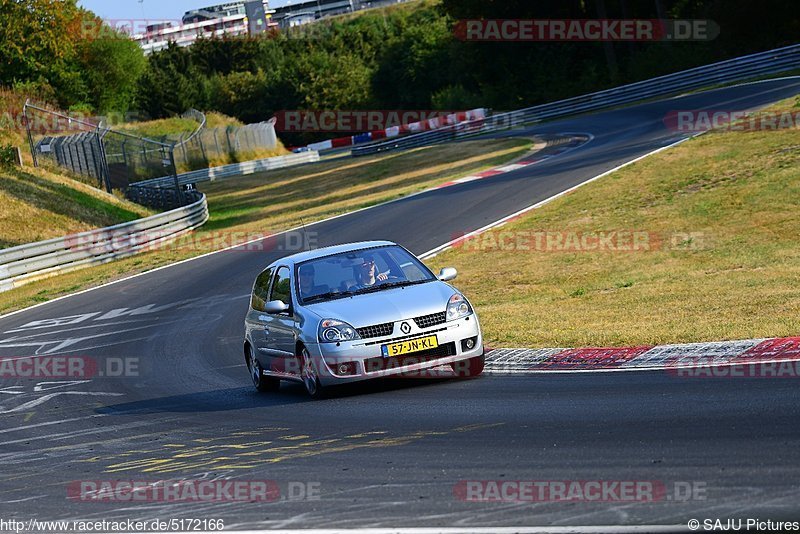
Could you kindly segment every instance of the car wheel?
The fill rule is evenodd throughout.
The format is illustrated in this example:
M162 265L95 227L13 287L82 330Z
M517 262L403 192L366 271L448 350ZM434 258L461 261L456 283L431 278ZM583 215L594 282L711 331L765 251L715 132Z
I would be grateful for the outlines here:
M248 362L248 368L255 388L260 392L271 392L278 391L280 384L280 380L276 378L263 375L263 369L260 363L254 354L252 348L248 345L247 350Z
M477 377L483 372L485 365L485 354L465 360L452 363L451 365L457 377L465 378L466 377Z
M321 385L313 363L313 359L305 347L302 347L299 359L302 380L308 394L312 399L319 399L324 397L324 389Z

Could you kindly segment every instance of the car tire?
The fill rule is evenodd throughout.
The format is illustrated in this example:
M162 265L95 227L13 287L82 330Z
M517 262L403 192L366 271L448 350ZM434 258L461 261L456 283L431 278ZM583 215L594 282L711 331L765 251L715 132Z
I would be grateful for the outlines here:
M298 356L302 381L308 395L313 399L321 399L325 397L325 390L321 384L312 358L306 348L302 347Z
M248 345L246 350L247 352L247 365L254 387L260 392L265 393L278 391L280 386L280 379L263 375L263 370L260 363L257 358L255 358L252 348Z
M485 365L485 355L482 355L471 358L470 359L452 363L451 365L457 377L464 378L477 377L484 371Z

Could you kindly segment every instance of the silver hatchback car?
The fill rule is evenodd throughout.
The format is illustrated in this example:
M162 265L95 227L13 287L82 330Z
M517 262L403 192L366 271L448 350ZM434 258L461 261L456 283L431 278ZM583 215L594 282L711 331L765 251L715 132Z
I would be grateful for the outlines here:
M414 376L425 370L447 366L447 375L478 376L484 369L484 348L478 317L467 299L447 282L457 277L456 269L443 269L437 277L409 251L390 241L374 241L335 246L299 253L274 262L256 278L245 323L244 355L253 383L259 391L277 391L281 380L302 382L311 397L322 397L327 386L395 375Z

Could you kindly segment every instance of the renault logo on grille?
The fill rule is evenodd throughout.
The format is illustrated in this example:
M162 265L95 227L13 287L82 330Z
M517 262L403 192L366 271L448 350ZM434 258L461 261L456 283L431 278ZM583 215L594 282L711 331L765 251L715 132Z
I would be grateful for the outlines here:
M400 327L401 331L405 334L409 334L411 330L411 327L409 323L407 322L403 322Z

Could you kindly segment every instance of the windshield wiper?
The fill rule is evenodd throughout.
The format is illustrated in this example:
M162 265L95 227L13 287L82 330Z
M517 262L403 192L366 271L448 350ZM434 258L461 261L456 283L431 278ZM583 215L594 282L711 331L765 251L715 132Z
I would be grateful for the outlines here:
M328 292L316 295L303 299L303 302L307 304L313 302L320 300L324 300L340 298L352 296L358 293L351 291L346 291L340 292Z
M382 284L378 284L355 291L350 291L328 292L317 295L314 295L303 299L303 303L307 304L322 300L337 299L357 295L380 291L386 289L416 285L434 281L431 279L412 281L402 281Z
M386 289L409 286L425 283L432 281L433 280L422 280L418 281L403 281L388 283L380 284L376 284L370 287L359 290L356 294L361 294L375 292L380 291Z

